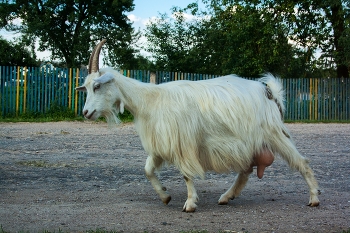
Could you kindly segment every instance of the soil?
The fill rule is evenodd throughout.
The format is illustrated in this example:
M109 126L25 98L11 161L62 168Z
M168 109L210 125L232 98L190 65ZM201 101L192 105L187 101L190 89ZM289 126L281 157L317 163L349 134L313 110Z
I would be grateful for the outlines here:
M319 197L321 203L319 207L308 207L308 188L300 173L291 171L285 162L279 158L266 170L263 179L258 179L255 171L239 197L223 206L217 204L219 197L233 183L235 174L225 174L207 173L205 180L195 179L195 185L200 198L196 212L192 213L181 212L187 197L186 185L180 173L173 166L165 167L158 174L162 182L172 196L171 202L167 205L163 204L144 175L144 166L147 156L132 124L123 125L115 129L109 129L105 123L85 122L56 122L54 123L0 123L0 224L3 230L9 232L37 232L48 231L79 232L97 229L122 232L188 232L192 231L225 232L340 232L350 230L350 124L287 124L301 153L310 159L310 165L314 171L322 193Z

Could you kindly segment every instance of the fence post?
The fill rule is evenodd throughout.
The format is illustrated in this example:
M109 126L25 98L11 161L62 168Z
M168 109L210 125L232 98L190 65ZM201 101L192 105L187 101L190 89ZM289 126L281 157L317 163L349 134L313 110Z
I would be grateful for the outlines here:
M72 87L72 68L69 68L69 77L68 92L68 106L71 110L72 104L72 89L71 91Z
M23 84L24 88L23 103L23 113L27 112L26 111L26 104L27 98L26 100L27 92L27 68L25 65L24 70L24 77Z
M75 104L74 108L75 112L75 115L77 115L78 107L78 90L77 92L74 88L75 96ZM75 84L77 84L74 86L78 87L79 85L79 68L77 68L76 71L76 80Z
M150 74L150 83L156 84L156 73L152 72Z
M17 87L16 92L16 116L18 116L19 106L19 101L20 97L19 99L20 82L20 68L21 67L17 66L17 76L16 89Z

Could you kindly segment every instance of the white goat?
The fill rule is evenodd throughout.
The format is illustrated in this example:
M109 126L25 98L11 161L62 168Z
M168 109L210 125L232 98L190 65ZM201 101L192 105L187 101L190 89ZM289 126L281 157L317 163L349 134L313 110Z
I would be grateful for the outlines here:
M308 164L307 159L300 155L292 141L280 115L284 112L282 85L272 75L268 75L259 81L251 81L232 75L201 81L178 81L157 85L141 82L126 77L111 68L98 70L98 59L101 48L105 39L97 45L90 58L89 73L83 86L77 88L77 90L87 91L87 97L83 112L86 119L95 120L101 116L105 116L108 122L118 121L117 114L124 111L124 106L133 114L136 129L141 139L143 147L149 155L145 167L145 173L163 202L167 205L171 199L154 172L165 163L175 165L184 176L188 191L188 197L182 209L187 212L195 211L198 198L192 179L197 176L204 178L206 171L214 171L220 173L226 173L232 170L239 173L234 185L220 197L218 204L227 204L229 200L238 196L248 180L250 174L253 170L253 166L257 166L258 176L262 177L265 167L270 165L274 160L273 154L278 153L287 161L290 167L299 171L307 182L310 192L309 206L319 206L318 186L311 169Z

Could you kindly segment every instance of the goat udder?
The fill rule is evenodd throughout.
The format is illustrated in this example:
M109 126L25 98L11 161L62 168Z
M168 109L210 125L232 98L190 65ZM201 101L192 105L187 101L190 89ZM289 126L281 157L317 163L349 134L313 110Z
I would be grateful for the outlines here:
M260 180L263 176L265 168L269 166L273 163L274 159L274 155L273 154L268 148L264 147L263 148L259 153L254 155L253 163L252 163L251 167L256 166L257 166L257 175Z

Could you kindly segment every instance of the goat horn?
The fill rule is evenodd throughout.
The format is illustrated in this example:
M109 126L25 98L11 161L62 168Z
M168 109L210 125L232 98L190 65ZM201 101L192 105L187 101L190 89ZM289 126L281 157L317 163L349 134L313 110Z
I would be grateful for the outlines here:
M103 40L98 43L100 44L97 44L92 52L91 57L90 55L89 63L88 68L89 66L88 73L90 74L94 72L98 72L99 70L99 55L102 47L106 41L106 39L103 39Z

